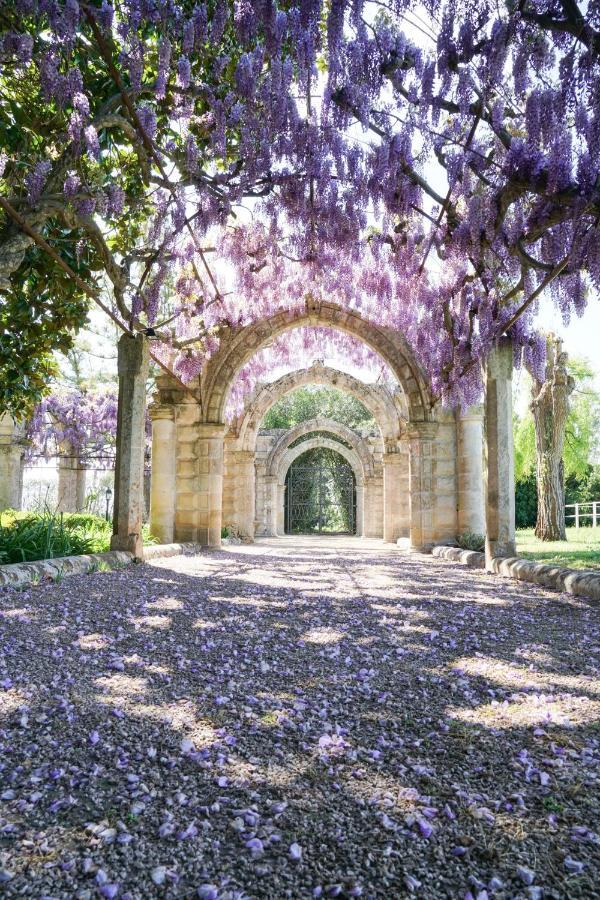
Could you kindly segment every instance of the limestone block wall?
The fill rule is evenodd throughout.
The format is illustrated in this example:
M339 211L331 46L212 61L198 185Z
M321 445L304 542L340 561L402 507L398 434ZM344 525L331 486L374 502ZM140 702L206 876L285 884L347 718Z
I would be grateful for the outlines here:
M364 536L368 538L381 538L383 535L383 474L380 472L379 474L365 479L364 490Z
M256 479L255 466L255 454L249 451L236 449L235 439L229 434L224 442L223 488L223 525L233 528L241 535L252 539L255 532L255 483Z

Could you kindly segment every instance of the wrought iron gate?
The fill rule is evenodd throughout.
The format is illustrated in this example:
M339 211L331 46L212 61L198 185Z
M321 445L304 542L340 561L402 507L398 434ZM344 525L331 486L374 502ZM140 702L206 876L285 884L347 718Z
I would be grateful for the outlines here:
M309 465L292 463L286 478L285 515L286 533L356 533L356 494L354 473L351 466L345 460L335 464L326 462L319 458Z

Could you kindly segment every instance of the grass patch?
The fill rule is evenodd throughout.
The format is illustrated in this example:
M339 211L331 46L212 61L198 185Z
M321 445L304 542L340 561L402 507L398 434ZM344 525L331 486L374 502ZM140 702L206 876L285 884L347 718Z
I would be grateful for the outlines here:
M517 552L519 556L543 563L578 569L600 569L600 528L584 527L577 529L573 527L567 529L567 541L547 542L542 542L535 537L533 529L523 529L517 531Z
M112 533L112 524L101 517L85 513L70 513L61 515L46 511L42 513L25 513L8 510L0 514L0 564L18 563L76 555L105 552L110 549L110 541ZM142 529L144 544L153 544L157 541L150 535L148 526L144 525Z

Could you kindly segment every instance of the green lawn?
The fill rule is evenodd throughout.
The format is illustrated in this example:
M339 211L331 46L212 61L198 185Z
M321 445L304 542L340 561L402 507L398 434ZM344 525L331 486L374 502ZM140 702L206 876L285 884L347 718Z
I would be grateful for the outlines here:
M534 529L523 529L517 531L517 552L519 556L545 563L580 569L600 569L600 528L584 527L579 529L573 528L567 528L567 541L547 542L539 541L534 535Z

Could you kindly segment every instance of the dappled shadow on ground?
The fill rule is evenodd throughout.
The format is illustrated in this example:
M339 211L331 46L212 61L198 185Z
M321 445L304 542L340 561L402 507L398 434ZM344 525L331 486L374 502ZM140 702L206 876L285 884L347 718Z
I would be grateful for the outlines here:
M207 896L268 898L326 896L421 897L537 897L595 897L600 856L599 822L600 612L590 604L366 542L294 542L287 540L162 561L113 573L69 578L60 584L0 594L0 862L7 896L95 897Z

